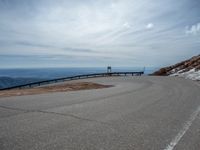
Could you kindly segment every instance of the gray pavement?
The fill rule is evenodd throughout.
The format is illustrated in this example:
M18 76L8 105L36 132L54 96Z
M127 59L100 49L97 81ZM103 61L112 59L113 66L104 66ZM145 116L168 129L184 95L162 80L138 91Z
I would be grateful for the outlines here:
M143 76L141 77L113 77L82 80L80 81L90 81L105 84L114 85L114 87L103 89L77 91L75 92L63 92L47 94L0 98L0 150L79 150L200 150L200 86L192 81L174 77L151 77Z

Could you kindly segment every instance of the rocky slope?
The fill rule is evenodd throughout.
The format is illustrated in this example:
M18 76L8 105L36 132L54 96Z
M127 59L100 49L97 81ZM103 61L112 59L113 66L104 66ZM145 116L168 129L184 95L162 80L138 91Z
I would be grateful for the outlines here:
M194 80L200 80L200 55L196 56L195 56L190 59L183 61L174 65L163 68L162 68L159 70L153 73L152 75L167 76L178 76Z

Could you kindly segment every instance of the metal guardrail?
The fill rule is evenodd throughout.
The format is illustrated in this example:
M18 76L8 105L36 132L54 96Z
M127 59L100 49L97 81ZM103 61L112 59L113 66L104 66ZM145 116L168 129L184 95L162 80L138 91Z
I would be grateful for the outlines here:
M126 76L129 75L136 76L140 76L145 73L142 71L140 72L120 72L104 73L88 74L82 75L78 75L69 77L59 78L48 80L41 81L37 82L34 82L26 84L14 86L0 89L0 91L14 89L20 88L18 89L27 88L35 87L39 86L49 84L61 82L74 80L83 79L98 77L114 76L118 76L122 75Z

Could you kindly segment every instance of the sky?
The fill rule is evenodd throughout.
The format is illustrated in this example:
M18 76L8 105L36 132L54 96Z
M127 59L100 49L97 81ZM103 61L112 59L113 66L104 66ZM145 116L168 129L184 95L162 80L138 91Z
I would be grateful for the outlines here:
M54 67L101 67L109 65L119 67L161 67L171 65L180 61L191 57L200 54L200 0L0 0L0 68L21 68Z

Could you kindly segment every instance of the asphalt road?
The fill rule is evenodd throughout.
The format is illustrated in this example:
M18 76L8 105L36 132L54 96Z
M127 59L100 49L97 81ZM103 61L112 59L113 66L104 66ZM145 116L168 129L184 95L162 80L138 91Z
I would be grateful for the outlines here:
M200 86L196 83L192 81L174 77L109 77L107 78L99 78L84 80L81 81L91 81L99 83L116 85L114 87L103 89L90 90L62 93L56 93L26 96L0 98L0 150L79 150L200 150Z

